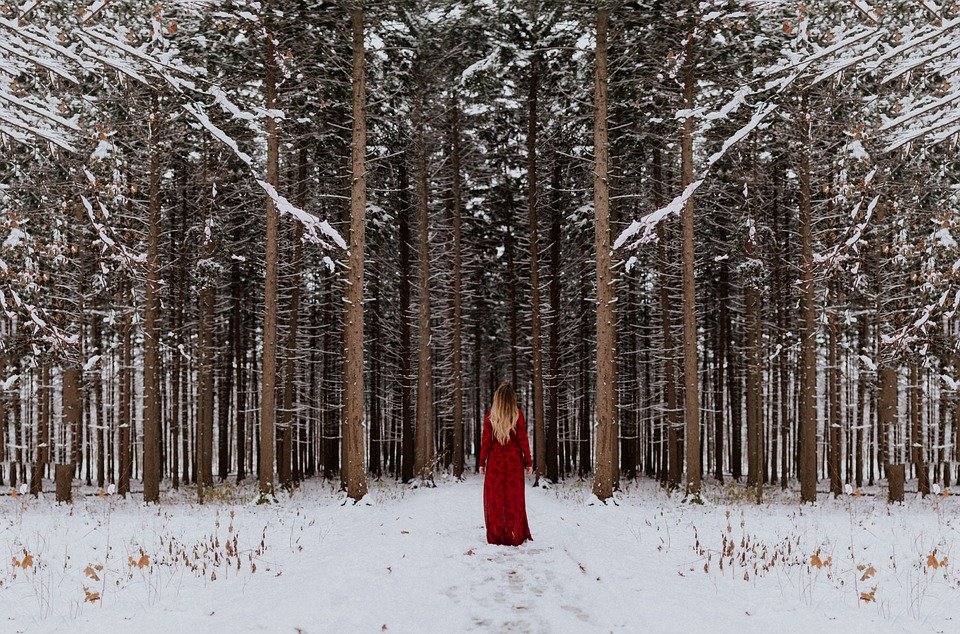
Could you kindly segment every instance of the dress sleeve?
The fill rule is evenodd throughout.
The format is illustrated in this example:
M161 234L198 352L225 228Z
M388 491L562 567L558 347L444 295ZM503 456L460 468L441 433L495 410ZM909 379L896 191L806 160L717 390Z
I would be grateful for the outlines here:
M489 411L487 412L484 418L479 459L479 466L482 468L486 468L486 464L489 457L491 437L492 433Z
M526 422L522 411L519 411L519 416L517 424L517 439L520 444L522 454L525 468L532 466L532 460L526 426Z

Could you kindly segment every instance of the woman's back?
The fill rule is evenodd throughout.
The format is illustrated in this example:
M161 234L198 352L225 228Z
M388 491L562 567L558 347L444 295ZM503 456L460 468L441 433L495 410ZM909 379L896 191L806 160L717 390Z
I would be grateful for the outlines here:
M515 409L515 399L509 408L516 412L514 423L510 430L503 429L497 434L489 411L485 417L481 442L480 459L481 473L485 473L484 488L484 511L488 542L496 544L517 545L528 539L532 539L526 516L524 493L524 470L533 465L526 428L526 423L522 411ZM497 436L506 436L503 443Z

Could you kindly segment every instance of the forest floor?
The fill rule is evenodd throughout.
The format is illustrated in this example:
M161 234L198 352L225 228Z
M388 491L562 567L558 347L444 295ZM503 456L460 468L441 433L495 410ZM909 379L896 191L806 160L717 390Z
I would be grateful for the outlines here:
M598 505L587 484L572 480L549 489L527 487L527 507L534 540L516 548L487 545L484 538L481 477L470 475L462 482L439 476L437 488L411 488L391 482L371 482L371 492L359 506L348 503L326 483L309 482L276 504L256 506L253 487L223 487L214 501L198 507L185 492L165 492L160 506L145 506L139 500L76 494L72 506L56 506L51 497L0 496L0 631L144 632L444 632L467 631L577 632L912 631L956 631L960 626L960 497L933 496L890 507L880 495L829 499L801 508L794 493L771 493L761 507L747 501L740 487L706 489L704 505L687 504L648 480L628 484L614 504Z

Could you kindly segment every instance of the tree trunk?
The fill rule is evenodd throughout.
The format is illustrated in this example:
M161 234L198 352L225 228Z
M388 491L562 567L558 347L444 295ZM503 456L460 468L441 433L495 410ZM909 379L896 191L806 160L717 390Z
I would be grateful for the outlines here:
M158 97L154 92L150 131L150 177L148 233L148 244L146 266L146 286L144 316L144 353L143 386L144 393L143 416L143 481L145 502L158 502L160 473L159 445L161 440L161 429L157 366L159 345L157 324L159 280L159 246L161 213L160 186L161 171L160 154L156 138L161 115L157 110Z
M282 455L278 457L280 484L288 488L292 486L293 477L291 461L293 457L293 441L295 421L294 410L295 405L297 360L300 354L297 344L299 320L303 253L302 243L303 225L296 221L293 231L294 252L293 257L293 273L291 282L291 296L289 325L287 334L285 366L284 371L283 399L280 426ZM298 207L303 210L306 206L307 148L305 143L301 143L298 153L296 193Z
M828 367L828 378L830 415L829 420L829 456L828 469L831 493L837 498L842 494L841 466L841 444L842 416L840 400L841 378L840 374L839 343L839 326L836 311L839 304L837 290L838 282L834 279L829 282L831 299L828 303L828 331L829 336Z
M922 392L920 384L920 372L918 363L914 361L910 365L910 384L909 388L910 416L911 429L910 434L910 459L914 466L916 472L918 491L921 495L925 496L929 494L930 488L929 470L926 453L926 445L924 437L922 406Z
M684 393L686 493L696 497L700 495L701 475L699 415L699 400L694 266L695 262L694 243L694 201L691 195L682 209L683 313ZM694 116L687 116L684 121L681 145L681 187L684 191L693 181L693 144ZM684 107L689 111L694 107L695 89L695 67L693 33L689 33L687 40L683 73L683 89Z
M423 107L426 96L421 85L420 94L416 100L415 109L416 138L415 143L417 155L418 229L419 299L417 403L415 471L423 484L433 481L433 466L435 458L431 343L430 312L430 273L428 171Z
M816 333L814 301L811 190L811 179L809 159L810 137L810 122L806 93L802 99L801 123L799 220L801 239L800 278L801 300L803 315L803 326L801 330L801 379L799 424L800 428L800 473L802 502L816 502L817 465L816 355Z
M409 221L410 205L408 194L409 186L405 157L402 157L398 165L398 197L397 204L400 271L400 350L401 432L401 481L407 484L414 476L414 431L410 380L412 371L410 312L411 294L410 233Z
M100 361L95 365L92 383L92 391L95 404L93 408L95 415L92 424L96 426L91 430L92 436L96 437L97 448L96 469L97 487L102 490L106 484L105 454L106 444L106 420L104 414L104 395L102 375L103 362L106 358L102 338L102 326L100 317L95 316L91 321L91 340L93 349L92 353L100 356Z
M210 271L202 271L202 275L198 321L199 332L198 403L198 419L196 428L195 475L198 485L198 499L203 502L203 488L213 486L212 461L214 405L213 349L214 309L214 295L213 280L209 279ZM213 241L208 238L201 249L202 256L205 260L213 256Z
M51 437L50 433L52 417L51 413L50 390L50 373L49 362L45 360L41 362L39 384L37 389L38 407L38 426L34 465L31 474L30 493L36 496L42 492L42 480L46 465L51 461ZM15 486L14 480L15 475L11 475L11 487ZM19 427L14 420L16 430ZM15 412L19 411L15 404Z
M453 474L455 478L462 478L464 467L463 379L462 372L462 280L461 227L462 204L461 195L459 105L455 91L453 101L452 164L453 248L453 320L452 329L453 413Z
M560 410L560 301L561 279L561 220L562 212L560 192L561 184L561 165L558 157L554 157L552 190L553 198L550 237L551 244L550 259L550 314L551 318L549 327L550 367L549 399L550 407L550 414L546 422L546 444L546 478L554 483L559 481L559 464L558 457Z
M748 471L747 485L755 488L757 503L761 501L763 478L763 438L761 386L762 377L761 366L761 334L762 327L760 313L761 302L759 280L749 279L745 290L747 354L747 417ZM755 241L756 230L751 216L748 228L749 236L747 242L746 253L747 259L754 259L756 246Z
M610 232L609 165L609 147L607 131L607 38L609 11L601 8L597 13L596 48L594 139L595 166L594 175L595 244L597 297L596 321L597 337L596 366L596 439L593 492L601 501L611 497L617 478L618 461L616 456L618 435L616 412L615 337L614 294Z
M82 417L82 400L80 388L80 370L74 361L68 361L68 365L62 369L62 421L64 430L72 437L70 457L70 463L77 474L80 468L78 450L81 438L79 433Z
M133 384L132 377L132 328L130 308L127 308L124 313L121 337L122 341L120 391L119 403L120 409L118 417L118 443L119 471L117 481L117 492L124 497L130 492L131 462L131 449L130 445L131 431L131 408Z
M657 276L658 280L663 351L665 355L664 376L664 383L667 429L667 481L672 486L679 486L681 477L682 465L680 451L681 447L678 434L680 427L676 385L676 374L672 328L666 246L668 239L665 222L657 224ZM664 206L662 159L661 148L656 145L653 150L653 189L654 203L658 209Z
M348 283L344 332L344 346L346 353L344 364L345 396L345 408L342 431L346 463L340 467L345 470L348 496L356 502L367 493L365 465L363 346L363 302L366 189L366 167L365 160L366 138L364 45L363 12L355 9L351 14L353 33L353 103L351 215Z
M259 485L261 496L273 495L274 491L277 355L277 317L278 213L273 199L269 194L266 199L266 226L262 377L260 402ZM264 92L266 109L270 111L276 109L277 87L277 68L272 30L267 29L265 40L265 73ZM276 118L267 115L266 122L267 146L267 183L279 192L279 143ZM270 9L265 8L265 16Z
M535 53L531 63L529 82L528 105L527 158L528 203L530 234L531 327L533 407L536 484L546 473L546 435L544 413L543 369L541 340L541 326L538 237L537 182L537 108L539 81L538 71L539 55Z

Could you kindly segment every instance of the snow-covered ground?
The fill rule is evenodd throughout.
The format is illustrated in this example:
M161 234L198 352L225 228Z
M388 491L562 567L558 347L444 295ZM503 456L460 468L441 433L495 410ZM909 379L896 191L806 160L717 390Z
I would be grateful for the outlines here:
M735 489L707 489L705 506L684 504L650 481L629 484L616 505L592 505L588 483L569 482L551 489L526 489L533 541L516 548L487 545L484 540L481 477L470 476L462 483L440 478L438 488L411 489L392 483L374 483L364 504L347 506L330 486L311 481L278 504L255 506L252 489L228 490L215 501L200 507L184 494L167 493L159 507L111 497L80 496L71 507L23 496L0 499L0 631L143 632L380 632L528 631L543 632L958 631L960 616L959 498L939 496L891 507L880 496L847 497L800 508L794 494L771 495L763 506L754 506Z

